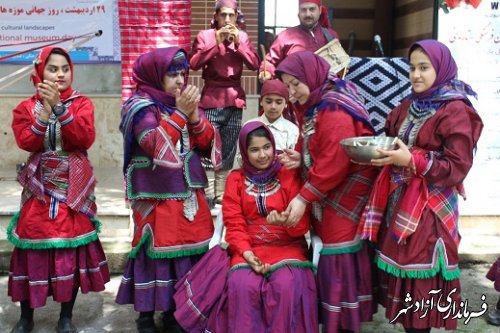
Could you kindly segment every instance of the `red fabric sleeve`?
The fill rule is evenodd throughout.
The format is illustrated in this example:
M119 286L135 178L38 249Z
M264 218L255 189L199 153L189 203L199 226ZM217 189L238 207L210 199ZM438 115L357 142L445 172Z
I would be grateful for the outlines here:
M168 120L163 119L160 121L160 125L166 132L169 136L171 140L174 145L176 144L180 137L182 128L186 125L188 118L185 114L177 110L172 113Z
M219 49L216 42L215 33L215 29L209 29L211 30L200 31L197 35L193 43L192 51L190 55L190 66L192 70L198 70L202 68L209 60L219 53ZM212 32L213 35L210 39L208 33Z
M299 174L298 169L288 170L282 168L282 176L280 177L280 181L283 189L287 194L287 203L289 203L299 192L302 186L302 182ZM295 227L286 229L288 234L293 237L298 237L303 235L309 231L310 225L310 220L309 205L303 216Z
M226 227L226 234L225 238L229 245L229 248L232 253L242 256L243 252L248 250L252 250L250 237L248 236L247 227L247 223L242 210L241 198L244 187L244 178L239 170L231 172L227 178L225 190L223 198L222 208L223 220Z
M239 38L240 42L236 49L237 54L239 54L247 68L250 70L257 70L259 67L259 59L256 51L248 36L244 31L240 31Z
M13 111L13 119L11 125L18 147L29 152L37 152L43 150L43 143L46 129L48 124L37 121L32 112L34 105L34 99L32 98L20 103Z
M279 33L276 39L271 46L265 58L262 62L260 66L259 71L260 72L264 71L264 66L266 71L270 73L273 78L275 77L276 66L283 60L280 56L286 52L282 51L284 46L282 42L280 42L280 37Z
M473 162L474 141L471 120L466 109L468 106L461 101L455 101L447 104L443 110L437 110L441 115L438 128L436 127L434 136L438 138L442 138L442 154L436 154L431 165L429 170L425 175L426 179L432 184L436 186L454 186L462 183L472 166ZM420 146L418 140L416 145ZM419 138L425 138L419 135Z
M94 107L92 101L87 97L83 96L73 100L71 106L66 108L67 112L57 118L61 125L61 136L62 148L66 151L85 150L89 149L95 140L96 133L94 123Z
M181 130L185 125L187 121L187 117L181 112L176 110L168 119L164 119L158 120L158 114L154 108L156 107L146 107L152 109L151 111L145 110L144 114L140 120L141 124L148 124L145 126L134 126L134 135L138 143L145 152L150 156L155 156L155 153L159 144L164 144L157 142L165 135L161 133L160 128L165 131L171 146L171 149L175 150L175 145L179 139L181 134ZM147 134L143 133L147 131Z
M326 193L333 189L341 183L349 173L351 163L349 158L340 145L342 139L358 136L358 132L353 119L350 115L341 110L333 110L327 109L318 113L315 128L316 130L309 148L314 162L307 175L307 183L301 188L300 195L309 202L317 201L326 195Z
M429 151L432 155L432 165L428 165L429 158L422 156L413 155L414 162L417 174L424 174L428 182L436 186L456 186L462 182L472 166L473 158L473 151L479 135L482 124L479 117L462 101L457 100L447 103L425 122L416 138L415 146ZM396 136L407 114L410 103L406 100L388 115L385 126L387 135Z
M212 146L212 141L214 137L214 129L209 120L203 117L204 118L200 118L200 122L196 125L188 124L188 128L190 135L192 139L192 145L198 148L203 151L209 150Z

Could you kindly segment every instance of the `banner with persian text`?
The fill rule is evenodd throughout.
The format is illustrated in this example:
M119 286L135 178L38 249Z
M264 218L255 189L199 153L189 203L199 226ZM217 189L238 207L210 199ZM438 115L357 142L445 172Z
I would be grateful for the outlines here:
M500 215L500 175L498 171L500 167L500 1L483 1L476 8L462 1L457 7L444 11L441 7L439 14L438 39L449 47L458 65L458 78L468 83L478 93L478 99L470 98L485 124L475 155L474 164L465 181L465 187L468 199L460 204L460 214L465 215Z
M96 35L98 31L102 32L101 36L89 39L71 51L71 57L76 63L115 62L120 62L120 42L117 1L113 0L39 0L35 1L17 0L2 0L0 4L0 58L2 63L8 62L13 63L23 63L32 62L38 52L38 48L51 43L67 40L56 45L68 48L87 37ZM24 51L28 52L12 57L8 56Z

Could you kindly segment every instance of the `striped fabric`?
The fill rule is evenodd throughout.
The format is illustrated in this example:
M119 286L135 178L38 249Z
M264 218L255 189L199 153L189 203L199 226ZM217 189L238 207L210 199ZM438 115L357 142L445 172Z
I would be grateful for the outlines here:
M234 107L228 107L224 108L213 108L205 109L205 115L212 125L219 131L222 144L222 170L230 170L233 168L237 147L237 142L242 123L242 109ZM205 167L209 169L213 169L213 166L205 163Z
M45 201L44 192L56 200L51 200L51 218L55 218L57 214L56 206L60 201L64 202L75 211L79 211L91 217L95 217L97 209L93 194L96 180L93 174L92 168L86 156L80 152L73 152L69 154L69 157L56 152L45 152L32 155L27 166L19 176L19 182L26 189L22 195L22 205L34 194L40 200Z
M122 100L124 101L131 96L135 86L132 77L132 66L138 56L153 49L162 47L177 46L189 51L191 43L190 37L191 33L190 27L191 23L191 1L187 0L155 1L127 0L125 1L118 1L121 44L122 82Z
M460 237L458 230L458 220L459 216L458 207L458 190L454 187L442 187L444 188L435 187L429 184L429 193L428 206L438 217L441 222L442 222L457 246L459 245Z

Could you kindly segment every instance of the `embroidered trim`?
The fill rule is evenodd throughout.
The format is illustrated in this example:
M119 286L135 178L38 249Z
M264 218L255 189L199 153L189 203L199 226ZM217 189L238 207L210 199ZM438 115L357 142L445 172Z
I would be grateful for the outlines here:
M360 239L359 235L355 235L357 236L351 241L344 242L338 243L323 244L323 248L320 252L320 255L334 255L350 253L357 253L362 247L364 242Z
M440 273L444 279L448 281L458 279L460 276L460 270L457 264L451 266L448 262L448 257L446 253L446 248L443 240L439 238L435 245L431 263L400 265L395 261L381 253L377 253L375 261L379 269L400 278L405 278L424 279L431 278Z
M271 269L265 276L267 277L274 272L281 268L287 267L308 268L315 272L317 268L309 261L303 261L296 259L285 259L271 265ZM245 263L241 263L235 265L229 269L229 272L234 271L240 269L252 269L250 265Z
M156 247L154 244L154 233L150 225L148 224L143 227L143 233L140 241L131 251L128 257L132 259L136 258L137 255L142 246L146 246L146 252L148 256L153 259L168 259L202 254L208 251L208 245L211 239L209 239L193 244L185 244L161 247Z
M126 187L127 197L129 200L146 199L167 199L186 198L191 195L191 191L187 187L185 192L171 193L160 193L138 192L133 192L132 185L132 176L134 168L147 168L152 164L150 159L146 157L133 157L126 172Z
M37 250L59 248L74 248L85 245L97 240L101 229L101 222L94 218L90 218L90 221L95 225L95 230L89 232L85 234L76 236L71 238L61 238L39 239L33 240L20 238L16 231L17 224L20 214L19 210L12 218L7 231L7 239L16 247L23 249L30 249Z
M186 181L189 187L194 189L199 188L206 188L208 185L208 181L206 182L194 182L191 177L189 170L189 162L194 155L194 151L189 151L186 155L184 159L184 170L186 170L185 175Z

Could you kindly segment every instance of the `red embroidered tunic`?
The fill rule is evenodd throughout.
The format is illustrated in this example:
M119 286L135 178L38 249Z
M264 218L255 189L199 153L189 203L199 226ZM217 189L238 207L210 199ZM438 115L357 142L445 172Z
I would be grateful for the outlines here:
M224 223L227 229L225 238L228 243L232 257L231 262L232 266L247 263L241 254L247 250L251 250L263 263L275 264L286 260L299 261L307 261L307 246L304 235L309 229L309 216L307 212L294 229L268 224L266 218L259 214L256 199L258 194L255 186L245 178L242 169L232 171L227 179L226 188L223 200L222 210ZM268 184L265 196L265 205L268 213L274 210L281 212L287 208L289 202L293 199L300 189L300 179L295 171L282 168L274 182Z
M307 146L312 162L306 177L307 181L301 189L300 194L302 198L309 202L322 202L323 211L321 220L314 219L313 224L316 232L324 244L324 254L329 254L328 250L331 244L331 255L335 252L337 242L349 247L359 247L359 239L355 239L357 224L368 197L372 184L377 172L375 168L367 166L363 166L352 163L340 144L342 139L360 136L371 136L374 132L361 122L356 120L344 110L330 110L318 111L314 126L311 130L313 134L304 129L307 125L307 120L303 128L303 136L310 136ZM317 107L335 107L328 103L322 103ZM302 137L296 147L301 148L303 141ZM351 244L345 242L356 242Z
M241 86L241 78L243 70L243 63L249 70L257 70L259 65L259 61L257 53L248 36L245 32L240 30L239 35L240 44L236 46L234 43L225 42L216 44L215 29L207 29L209 30L200 31L193 43L192 52L190 56L190 65L193 70L203 69L202 77L205 81L202 93L202 98L199 106L205 109L210 108L221 108L234 106L238 108L245 108L246 104L245 93Z
M203 189L191 189L196 196L198 207L192 222L184 216L184 199L174 196L168 198L169 193L154 193L147 197L135 199L133 205L135 229L132 247L131 257L135 256L142 242L148 241L148 255L154 258L171 258L202 253L206 251L208 244L213 233L213 224L210 210L206 201ZM200 123L194 126L187 123L187 117L177 110L168 117L160 114L157 108L150 105L138 122L134 124L134 133L136 140L133 144L132 152L143 155L149 159L154 159L158 163L158 153L164 151L165 155L178 154L176 147L180 142L183 129L188 131L190 150L196 148L202 151L210 151L212 147L212 140L214 136L214 128L204 116L200 116ZM151 184L172 181L168 179L149 179L145 180ZM147 206L152 207L151 211L142 209ZM163 132L169 137L165 142ZM156 164L156 168L164 167ZM161 184L156 187L161 189ZM131 164L135 163L133 158Z
M458 232L457 189L462 183L473 164L474 141L478 139L482 126L478 115L462 101L451 101L442 107L422 125L415 139L414 145L432 153L425 155L414 155L417 174L424 175L429 187L433 186L443 190L452 188L454 195L450 198L441 197L448 214L436 214L428 203L424 209L415 232L401 245L391 237L386 236L388 228L384 219L379 236L379 244L381 251L377 259L380 265L389 265L400 271L405 271L411 276L412 272L426 272L430 276L439 270L447 280L458 278L459 274L458 263L458 245L459 237ZM410 100L405 100L388 115L385 127L387 136L396 136L409 111ZM451 213L455 210L457 214L452 219L440 220ZM396 208L399 202L391 202Z
M17 144L22 149L31 153L28 164L23 172L32 172L29 185L37 184L41 192L33 193L36 186L30 188L24 187L22 207L17 221L13 220L12 228L9 232L9 239L17 246L23 248L35 248L74 247L86 244L97 239L96 227L91 219L95 216L96 210L93 194L95 182L90 163L85 154L95 140L94 115L94 108L90 99L76 93L65 102L66 111L50 123L43 123L38 118L42 105L34 96L20 103L13 111L12 127ZM70 208L76 190L84 202L77 210ZM47 140L52 140L57 149L48 153ZM52 132L53 138L47 138L46 133L50 126L54 126ZM72 168L75 159L79 170Z

